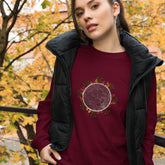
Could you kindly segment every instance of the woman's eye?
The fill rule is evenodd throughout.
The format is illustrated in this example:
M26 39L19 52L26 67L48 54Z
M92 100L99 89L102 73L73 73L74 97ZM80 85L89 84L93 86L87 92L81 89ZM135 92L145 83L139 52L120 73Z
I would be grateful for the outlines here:
M78 17L81 17L83 13L84 12L78 12L80 13L76 13L77 18Z
M94 9L98 8L98 5L96 3L94 6L93 4L91 8Z

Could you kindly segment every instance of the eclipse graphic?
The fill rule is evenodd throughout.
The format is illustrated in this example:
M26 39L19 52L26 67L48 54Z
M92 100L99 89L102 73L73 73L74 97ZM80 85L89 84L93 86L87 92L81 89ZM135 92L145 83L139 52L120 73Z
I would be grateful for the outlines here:
M78 97L79 97L81 102L80 107L82 110L86 110L92 117L96 117L96 114L104 113L105 115L109 114L109 113L111 109L111 105L117 103L117 98L114 93L111 93L114 88L112 84L106 81L103 80L105 79L101 77L97 77L94 81L88 81L84 82L82 87L78 92Z
M91 84L85 88L84 92L82 93L82 97L84 105L90 110L96 112L102 111L104 110L110 105L112 98L111 94L110 89L103 84L99 83L94 83L92 84Z

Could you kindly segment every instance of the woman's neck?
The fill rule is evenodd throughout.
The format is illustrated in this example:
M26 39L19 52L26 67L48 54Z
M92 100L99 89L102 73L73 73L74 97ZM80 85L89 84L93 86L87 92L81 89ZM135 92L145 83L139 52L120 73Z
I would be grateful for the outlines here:
M125 49L120 43L120 42L117 32L115 35L115 33L113 34L112 35L108 37L103 39L104 40L99 40L93 41L93 47L97 49L98 50L105 52L113 53L120 52L124 52L125 50Z

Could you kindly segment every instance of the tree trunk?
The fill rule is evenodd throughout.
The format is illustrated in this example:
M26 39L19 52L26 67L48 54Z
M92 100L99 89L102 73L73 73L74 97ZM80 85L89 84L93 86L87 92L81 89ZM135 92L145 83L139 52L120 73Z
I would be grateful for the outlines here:
M32 125L27 124L25 127L25 128L27 132L27 137L28 135L27 139L31 141L34 137L35 135L34 129ZM34 159L28 156L28 157L29 161L29 165L38 165L36 164ZM29 153L32 153L31 151L29 152L30 151L25 151L27 152L27 156ZM35 153L37 156L37 152L35 150L33 153Z
M0 31L0 67L4 66L3 65L5 55L8 42L8 38L7 40L8 36L7 34L6 34L4 29Z
M31 140L34 138L35 134L34 129L32 125L27 124L25 127L27 134L27 138L25 138L25 137L20 126L19 122L15 121L17 122L14 123L17 128L17 134L19 138L21 144L28 145L30 145ZM29 151L25 148L24 148L28 158L29 164L30 165L39 165L35 162L37 161L32 158L33 157L28 156L28 154L33 153L35 153L38 159L38 155L36 151Z

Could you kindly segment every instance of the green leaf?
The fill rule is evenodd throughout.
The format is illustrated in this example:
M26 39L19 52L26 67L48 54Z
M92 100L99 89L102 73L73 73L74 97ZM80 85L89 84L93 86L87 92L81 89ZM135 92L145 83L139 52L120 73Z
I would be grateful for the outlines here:
M42 97L45 98L47 97L45 96L47 96L49 91L45 90L44 90L42 94Z
M30 33L28 37L28 39L30 39L35 35L32 33Z
M44 0L41 5L44 10L47 6L51 5L50 4L48 0Z
M37 26L37 30L41 31L42 29L43 31L44 25L42 24L38 24Z
M8 55L5 55L5 60L8 62L10 62L11 59L10 58Z

